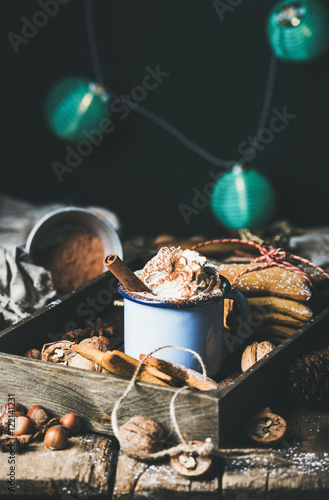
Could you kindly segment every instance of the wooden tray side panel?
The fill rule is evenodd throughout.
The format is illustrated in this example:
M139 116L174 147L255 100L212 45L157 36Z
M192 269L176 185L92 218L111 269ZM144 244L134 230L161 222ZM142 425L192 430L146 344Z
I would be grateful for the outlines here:
M0 332L0 352L21 355L33 346L35 347L43 343L58 341L66 332L74 329L80 327L87 321L93 321L112 304L114 299L121 297L117 292L116 281L112 274L108 271L74 291L51 303L17 323Z
M316 316L311 322L300 329L282 344L246 372L241 375L230 385L219 392L219 440L221 446L231 446L242 442L243 438L246 419L253 414L268 406L277 405L285 407L284 401L289 402L293 397L288 388L288 376L289 364L304 353L309 352L324 341L329 332L329 307Z
M0 354L0 404L7 402L9 395L13 395L17 401L28 407L38 403L44 406L55 416L59 417L68 412L74 412L82 417L88 430L109 435L113 434L110 417L114 404L127 387L129 380L110 375L101 374L5 354ZM210 436L214 442L218 444L218 399L208 394L189 388L177 397L175 406L177 422L183 435L187 439L205 439ZM157 386L138 381L135 387L119 409L118 420L120 425L134 415L141 415L152 418L162 426L167 434L172 428L169 410L170 401L177 389ZM171 442L177 442L177 436L172 429Z

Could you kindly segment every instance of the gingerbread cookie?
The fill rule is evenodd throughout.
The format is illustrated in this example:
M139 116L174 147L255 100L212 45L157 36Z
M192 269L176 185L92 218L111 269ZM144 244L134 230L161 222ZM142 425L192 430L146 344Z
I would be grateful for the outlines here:
M282 298L273 296L261 296L257 297L251 297L247 298L251 311L258 311L265 314L275 313L279 313L288 315L298 320L305 322L309 321L313 317L313 312L311 308L305 303L289 299Z
M234 284L234 288L242 293L247 297L258 296L267 296L271 295L303 302L311 300L312 296L312 292L311 287L307 280L301 275L287 269L276 266L273 266L255 271L251 271L241 276ZM235 277L244 270L250 267L248 264L232 265L223 264L218 266L219 273L228 279L232 283Z
M276 345L280 344L292 335L296 330L296 328L289 327L282 325L276 325L272 324L270 325L265 325L261 327L253 329L253 330L248 340L251 341L259 341L257 342L267 341L271 342Z
M271 324L267 325L264 325L257 328L254 328L253 331L252 335L264 336L264 340L268 340L267 336L268 337L273 336L278 336L282 337L287 338L293 334L298 329L296 328L291 326L275 324Z
M305 322L292 317L288 315L275 312L267 313L263 313L256 310L250 312L249 321L251 328L257 328L263 325L273 324L277 324L297 328L303 325ZM230 329L236 329L239 321L239 313L234 311L228 315L226 319L226 323Z

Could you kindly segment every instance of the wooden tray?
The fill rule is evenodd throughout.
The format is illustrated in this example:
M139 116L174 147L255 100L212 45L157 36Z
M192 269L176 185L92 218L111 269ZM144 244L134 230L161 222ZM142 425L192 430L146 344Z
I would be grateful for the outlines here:
M73 292L50 304L27 318L0 332L0 406L8 400L8 394L14 395L16 400L29 407L35 404L42 404L57 417L71 410L82 416L88 429L108 435L112 434L110 416L115 402L127 387L128 380L117 376L97 373L26 358L21 355L32 347L57 340L67 330L82 326L87 318L86 310L93 310L96 318L105 314L116 315L122 328L123 318L123 307L114 306L113 301L121 297L115 292L116 282L111 273L106 272ZM248 371L238 376L227 386L213 391L203 392L190 388L178 396L175 406L178 424L185 438L203 440L210 436L215 444L227 447L241 444L245 419L250 415L267 406L274 408L278 399L282 398L286 390L287 370L290 361L320 343L322 338L329 330L329 307L327 307ZM134 415L143 415L155 419L168 433L171 429L169 403L177 388L156 386L150 383L138 382L120 409L118 419L122 423ZM172 442L177 442L177 437L173 431L171 437ZM223 371L218 376L223 378L228 374ZM240 357L232 355L232 362Z

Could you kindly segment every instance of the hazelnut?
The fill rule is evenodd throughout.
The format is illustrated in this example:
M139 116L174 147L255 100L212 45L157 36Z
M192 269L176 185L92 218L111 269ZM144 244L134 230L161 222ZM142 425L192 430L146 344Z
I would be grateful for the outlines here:
M24 353L24 357L30 358L33 359L41 359L41 351L37 349L30 349Z
M27 414L27 418L28 417L33 421L35 425L40 426L44 425L44 424L50 420L50 417L45 408L40 405L33 405L29 410Z
M1 416L0 419L0 433L4 432L5 433L9 433L9 426L13 428L14 423L13 418L16 417L21 416L25 416L25 414L21 412L15 411L11 413L6 413Z
M60 422L65 428L69 430L72 435L77 434L81 431L82 424L81 420L79 416L73 413L69 413L65 415L60 419Z
M33 423L28 417L24 416L17 416L16 418L15 416L16 422L15 429L13 435L16 436L24 435L33 434L34 430L34 425Z
M51 427L47 430L44 438L44 442L47 447L51 450L59 450L65 448L68 439L67 432L67 431L64 426L60 425L56 425L56 426Z
M129 457L138 459L143 453L148 454L158 451L161 447L165 439L164 431L156 422L151 419L141 416L134 416L120 427L120 444L121 448Z
M17 411L21 413L21 414L25 414L25 409L23 405L18 402L10 402L6 403L1 412L1 415L3 415L7 413L12 414Z
M20 412L14 412L12 413L7 413L2 416L0 422L1 431L5 433L6 434L13 434L14 429L16 425L16 421L15 418L19 416L24 416L26 415Z
M241 369L244 373L246 371L266 355L270 353L275 347L275 345L267 341L261 342L253 342L251 345L247 346L243 352L241 359Z
M34 430L34 426L32 421L24 415L15 415L7 414L2 417L1 423L3 432L12 436L19 436L23 434L33 434Z

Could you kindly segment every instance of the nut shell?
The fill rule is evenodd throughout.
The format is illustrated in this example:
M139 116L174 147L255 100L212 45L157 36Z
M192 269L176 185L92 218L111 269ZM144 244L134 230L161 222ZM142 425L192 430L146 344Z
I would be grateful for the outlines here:
M120 427L120 444L121 448L129 457L141 460L141 455L153 453L159 451L163 445L165 438L164 432L160 425L151 419L141 416L134 416Z
M266 355L270 353L275 347L275 345L267 341L261 342L253 342L251 345L247 346L243 352L241 359L241 369L244 373L262 358Z
M74 342L63 340L63 341L46 344L43 347L41 355L41 359L45 361L64 364L71 367L86 369L86 370L100 372L107 372L102 367L73 351L72 348ZM95 348L103 352L107 351L106 346L96 337L85 339L80 343L86 346Z
M171 457L170 460L170 465L181 475L188 477L198 477L203 475L207 473L211 468L214 460L210 457L200 456L195 453L190 453L180 452L179 454ZM203 446L203 442L199 441L192 441L188 444L195 444L199 446Z
M285 420L280 416L269 411L263 411L251 417L246 424L246 433L249 438L255 442L267 445L272 445L278 443L284 439L287 431L287 425Z
M67 364L67 362L73 354L72 347L73 343L69 341L59 341L61 342L56 342L45 344L42 349L41 354L41 359L44 361Z

